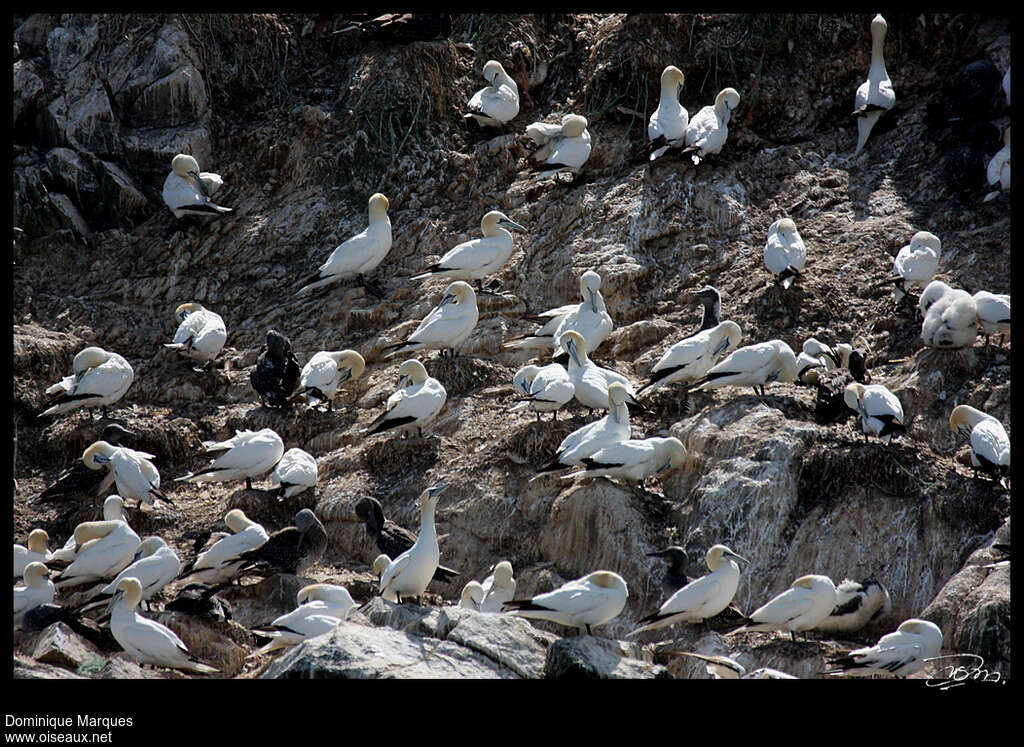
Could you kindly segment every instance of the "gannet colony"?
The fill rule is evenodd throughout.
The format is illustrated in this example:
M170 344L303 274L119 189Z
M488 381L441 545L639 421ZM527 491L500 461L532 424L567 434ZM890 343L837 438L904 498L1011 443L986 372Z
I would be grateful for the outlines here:
M276 21L287 38L273 75L226 79L207 47L226 20L152 17L154 40L135 41L157 83L96 41L95 17L15 17L14 572L15 666L39 666L42 634L56 625L91 651L116 676L263 677L374 630L455 640L501 634L504 648L473 644L498 677L551 675L561 638L593 646L619 641L616 655L684 677L743 679L926 677L940 655L981 654L1008 668L1009 639L963 635L966 587L1000 601L1008 630L1010 459L1009 20L993 18L978 26L986 52L935 63L921 39L952 39L945 16L817 16L817 26L786 16L523 16L237 17L231 23ZM77 104L72 87L51 104L40 77L46 64L78 79L101 103ZM316 58L320 67L279 112L258 96ZM415 676L458 677L423 655ZM749 58L747 34L771 38ZM247 141L245 121L256 120L260 138Z

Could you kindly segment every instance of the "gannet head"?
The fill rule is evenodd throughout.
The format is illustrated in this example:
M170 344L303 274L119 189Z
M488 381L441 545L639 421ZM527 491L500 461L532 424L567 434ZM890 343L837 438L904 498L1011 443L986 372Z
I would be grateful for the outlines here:
M588 122L586 118L580 115L571 114L563 118L562 134L566 137L577 137L581 136L588 126Z
M118 600L123 598L129 608L134 608L140 600L142 595L142 586L140 582L137 578L129 576L121 579L111 600L110 607L114 606Z
M493 569L494 581L494 585L499 586L506 586L513 577L513 567L509 561L502 561L495 565Z
M685 77L681 70L673 65L669 65L663 71L660 79L661 89L663 94L667 92L674 96L678 96L684 85Z
M659 446L659 450L666 453L669 458L669 463L661 469L679 469L684 463L687 456L687 452L684 445L678 438L672 437L666 437Z
M368 216L370 222L386 219L389 206L389 201L387 197L380 193L375 193L368 199Z
M268 353L274 357L280 358L285 356L290 346L290 342L286 336L273 329L267 331L266 340L266 345Z
M796 355L787 343L780 340L775 340L775 346L777 353L777 359L780 365L780 370L776 380L780 382L793 382L799 371Z
M689 561L688 555L684 549L678 546L671 546L666 549L650 553L645 553L649 557L661 557L665 558L675 565L681 565L685 566Z
M611 589L619 589L628 596L628 588L624 579L619 575L613 572L607 571L595 571L584 578L597 587Z
M182 177L191 175L198 179L200 170L197 161L193 156L186 154L177 154L172 160L172 169L174 173Z
M877 14L873 19L871 23L871 33L873 37L880 36L884 39L887 29L887 23L881 14Z
M912 618L901 623L897 630L902 632L920 635L937 635L940 642L942 638L942 633L940 628L932 622L916 618Z
M183 303L176 308L175 315L180 321L184 321L188 315L194 312L203 310L204 307L200 304L193 302Z
M417 500L420 506L422 512L429 508L433 508L436 504L441 494L449 485L449 483L441 482L424 490L420 495Z
M474 607L478 607L483 602L484 596L484 590L482 585L477 581L471 579L463 588L460 597L463 602L472 602Z
M734 88L728 87L719 92L716 98L715 105L717 109L730 112L736 109L740 101L740 95Z
M167 546L165 541L160 536L151 536L143 540L138 547L132 561L134 562L144 557L147 557L155 553L163 547Z
M45 564L34 560L26 565L22 575L25 584L29 587L38 587L43 585L43 580L49 577L49 570Z
M853 347L848 343L841 343L836 346L839 360L838 363L839 367L843 367L848 368L850 359L854 351Z
M706 562L710 570L714 571L721 565L726 558L733 558L741 561L749 565L749 561L735 553L725 545L721 544L716 544L709 549L706 555Z
M794 240L798 235L796 224L792 219L786 218L782 218L775 222L775 232L781 235L790 241Z
M815 590L823 588L831 587L834 593L835 588L832 581L826 576L815 574L809 574L801 577L794 581L791 588L805 588L811 590Z
M462 280L451 283L446 289L438 306L441 307L447 304L452 303L459 305L465 304L472 306L476 306L476 299L475 292L469 284Z
M617 407L624 404L629 396L627 389L621 382L612 382L608 387L608 397L611 409L614 411Z
M582 297L585 301L589 300L594 313L598 313L597 304L597 300L600 295L600 290L602 282L600 275L594 271L588 270L581 275L579 283L580 292Z
M303 532L321 524L313 511L307 508L300 511L296 514L296 528Z
M941 256L941 240L934 234L927 231L918 231L912 238L910 244L911 248L915 250L923 246L932 249L935 253L937 257Z
M136 433L126 429L117 423L111 423L103 428L101 435L101 440L110 442L119 440L126 436L130 438L138 435Z
M359 378L365 369L365 360L361 354L353 350L344 350L329 353L330 357L334 359L337 368L341 375L339 380L339 384L346 381Z
M27 540L27 549L31 552L40 553L44 553L49 537L46 531L40 528L36 528L31 531Z
M976 425L985 420L994 418L977 409L966 405L958 405L951 413L949 422L951 430L955 433L962 429L967 436L971 431Z
M411 359L402 363L398 371L398 388L402 389L408 386L422 384L428 377L426 369L420 361L415 359Z
M233 509L225 515L224 520L229 529L234 533L239 533L256 523L247 518L241 509Z
M727 320L719 323L712 331L711 336L711 342L713 353L717 355L737 347L742 338L742 334L740 326L733 321Z
M124 520L124 500L118 495L109 495L104 502L102 512L104 520Z
M500 80L508 76L507 75L502 65L498 61L490 60L484 64L483 73L483 77L497 90L501 85Z
M847 385L844 391L844 402L848 408L855 412L860 412L860 402L865 388L863 384L854 382Z
M706 285L698 289L689 291L690 295L703 301L707 299L716 299L720 300L720 293L712 286Z
M930 307L943 296L953 290L950 286L943 282L938 280L933 280L926 286L919 299L919 309L922 315L926 315Z
M116 448L104 441L97 441L91 445L83 452L82 459L83 464L88 468L94 470L100 469L110 462Z
M510 228L519 232L526 232L525 228L511 220L500 211L495 210L489 212L484 215L481 221L481 232L486 237L497 235L499 227L503 227Z
M568 330L561 335L559 339L559 343L563 350L567 351L576 364L582 366L587 357L586 343L584 337L578 332L574 330Z
M75 375L79 378L89 370L105 363L110 357L110 353L98 347L92 346L84 349L77 354L73 361L73 370Z
M375 575L380 576L391 563L391 558L385 554L380 554L375 559L372 566L372 570Z
M514 375L513 380L513 387L518 390L528 395L530 394L530 388L537 374L540 370L540 367L533 365L525 365L518 370Z

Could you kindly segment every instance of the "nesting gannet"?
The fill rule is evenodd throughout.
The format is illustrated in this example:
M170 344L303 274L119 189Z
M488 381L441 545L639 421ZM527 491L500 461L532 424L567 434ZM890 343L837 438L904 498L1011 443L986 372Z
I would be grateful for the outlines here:
M479 611L484 598L484 592L483 587L479 581L471 580L465 584L460 595L460 600L457 606L460 608L465 608Z
M439 563L439 549L435 524L435 510L440 494L448 487L448 483L441 483L424 490L419 497L421 520L421 528L416 541L412 547L394 559L381 576L379 587L382 594L393 592L400 604L403 597L416 596L418 601L433 577Z
M200 172L196 159L189 154L177 154L172 160L172 170L165 180L162 193L163 199L176 218L193 215L215 216L232 212L232 208L227 208L213 203L209 198L222 186L223 181L220 175L210 172Z
M877 435L886 445L890 442L893 434L905 431L903 410L900 401L892 392L882 385L865 385L855 382L847 385L844 395L844 400L848 408L858 414L866 443L868 434Z
M368 199L368 224L367 228L338 245L324 263L319 267L318 271L305 279L297 294L301 294L349 277L357 276L360 284L372 292L377 291L367 284L365 276L374 270L386 256L392 245L392 229L390 219L387 213L389 206L388 198L383 194L375 193Z
M557 410L573 399L574 393L574 386L566 370L558 362L541 367L530 365L524 366L517 371L513 378L513 385L523 400L511 408L511 412L532 409L537 413L538 422L542 412L552 412L552 422L557 418Z
M583 299L582 303L566 305L524 318L542 325L535 333L511 339L503 346L507 349L544 349L552 346L556 357L564 353L559 341L561 334L570 330L578 331L585 339L588 354L593 352L613 329L613 324L600 291L602 281L598 273L588 270L582 274L579 280L580 293Z
M571 627L584 628L589 635L593 627L606 623L620 614L628 599L628 590L625 580L618 574L608 571L597 571L569 582L552 591L537 595L529 599L511 600L503 605L502 611L522 617L545 620Z
M53 404L41 413L39 417L68 413L82 407L89 408L101 407L106 418L106 407L120 400L128 390L134 378L134 372L127 360L118 354L106 351L98 347L88 347L78 353L73 360L73 374L63 379L46 390L46 395L58 395Z
M476 325L479 316L475 291L469 284L463 281L455 281L447 287L439 303L420 323L414 332L403 342L384 346L383 350L388 351L384 357L389 358L398 354L427 349L438 349L444 357L446 349L449 356L455 357L455 348L468 337Z
M272 329L267 332L266 341L260 352L250 378L251 384L260 396L262 402L270 407L286 408L290 407L290 397L294 391L300 375L300 367L292 349L290 340L284 335Z
M108 495L103 504L102 511L102 520L107 521L127 521L124 512L124 500L118 495ZM75 559L79 547L74 531L61 549L53 552L48 563L52 565L59 564L67 565Z
M180 323L171 344L164 343L164 347L174 350L205 365L217 357L226 342L227 334L225 325L221 316L205 308L201 304L193 302L180 304L174 312Z
M113 469L98 471L86 467L79 456L35 499L34 503L43 503L64 500L69 497L80 494L95 496L106 494L114 481ZM119 447L124 437L135 437L135 433L124 428L116 423L109 423L102 431L100 440Z
M591 409L608 409L610 405L608 393L610 384L617 382L625 387L627 394L625 401L630 410L644 410L643 406L636 400L636 393L632 383L623 375L611 370L599 367L589 359L584 336L574 330L568 330L559 337L559 344L569 353L568 372L574 386L574 396L581 404Z
M55 593L55 587L49 576L49 570L42 562L32 561L25 566L23 575L25 586L14 586L13 597L13 623L15 630L19 627L25 614L31 610L44 604L52 604Z
M997 419L975 408L965 405L959 405L953 409L950 418L950 427L954 433L968 437L971 448L971 461L976 474L979 469L989 474L995 479L1009 474L1011 462L1011 450L1009 438L1001 422Z
M192 564L178 578L191 577L193 581L209 584L216 584L228 581L234 577L245 561L240 559L242 553L260 546L268 540L268 534L263 526L247 518L241 509L233 509L224 516L225 523L233 533L221 538L205 551L200 553Z
M1011 308L1010 295L995 294L985 291L978 291L973 296L977 311L977 315L981 333L985 336L985 343L989 344L989 336L996 333L1000 334L1000 347L1004 338L1010 339L1010 312Z
M510 228L519 232L526 232L525 228L507 217L501 211L493 210L485 214L481 221L481 230L483 237L461 243L451 249L437 262L410 279L414 281L435 277L448 277L460 280L476 280L477 289L482 291L482 278L499 271L506 263L515 250L513 235L505 228ZM452 286L450 286L447 292L451 292Z
M563 117L555 133L548 129L557 126L535 123L527 127L527 134L536 142L543 146L532 154L536 162L532 167L534 171L541 171L543 176L566 172L578 175L591 153L592 146L587 119L580 115L570 114ZM539 130L541 125L546 130Z
M684 153L692 153L693 164L698 164L700 160L710 154L718 154L727 139L728 133L728 124L731 114L740 103L740 95L735 89L728 87L719 92L716 97L714 106L705 106L690 120L686 128Z
M721 310L721 297L719 292L714 286L706 285L699 289L690 292L690 295L700 300L702 304L702 314L700 327L698 333L713 328L719 324L721 320L720 316Z
M479 608L482 613L499 613L506 602L512 600L515 594L516 582L513 576L513 567L509 561L501 561L493 567L492 572L485 580L482 585L484 596Z
M987 167L987 181L992 186L997 187L997 190L1009 191L1011 186L1011 145L1010 126L1003 131L1003 146L992 158ZM987 195L985 199L992 199Z
M706 662L705 671L715 679L798 679L794 676L771 668L760 668L748 673L745 668L734 659L726 656L718 656L706 655L692 652L672 651L671 654L699 659Z
M860 582L845 578L836 588L836 605L826 618L816 625L815 630L834 633L845 633L859 630L869 623L891 610L891 599L888 591L876 578L871 577Z
M796 379L805 384L817 385L819 377L819 369L832 370L841 366L846 367L853 350L849 344L839 344L836 350L812 337L806 340L803 344L801 353L797 357L797 374Z
M898 303L908 291L915 288L922 289L929 284L938 268L941 257L941 240L935 235L926 231L919 231L912 237L910 244L901 248L894 259L893 298Z
M365 522L367 534L371 536L382 553L377 559L386 558L383 568L377 569L375 560L374 571L379 576L391 561L391 557L397 557L412 547L417 539L416 534L402 527L390 519L385 518L381 504L374 498L364 498L355 505L355 511L358 517ZM437 581L447 583L459 575L459 572L439 564L433 578Z
M740 573L739 567L733 558L750 564L746 559L733 552L726 545L716 544L707 551L706 560L710 573L686 585L677 591L655 612L639 620L640 626L630 633L631 636L647 630L652 630L670 625L676 622L698 623L721 613L731 603L737 589Z
M301 575L318 561L326 550L328 538L325 528L311 509L302 509L295 516L295 526L287 527L271 534L265 542L253 549L245 551L239 557L245 562L240 572L253 572L258 574L285 573L296 575Z
M745 631L789 631L794 641L796 632L811 630L827 617L836 605L836 590L832 581L826 576L813 574L803 576L794 581L791 587L752 613L747 623L729 634Z
M77 550L71 563L54 579L58 589L112 578L131 563L141 542L138 536L124 520L104 520L81 523L74 529L74 537Z
M133 576L139 581L141 589L140 599L148 601L168 584L176 579L181 569L180 559L164 539L158 536L151 536L142 541L134 554L132 563L125 568L91 600L89 604L82 611L104 602L115 594L121 580Z
M50 560L51 554L47 549L49 537L46 531L38 527L30 532L25 546L18 544L13 544L13 579L22 577L25 567L32 562L45 563Z
M569 466L579 466L584 458L591 456L606 447L628 440L631 434L627 404L628 392L620 382L613 382L608 388L609 414L576 430L562 440L552 461L538 470L540 472L562 469Z
M372 568L373 573L378 577L378 585L380 578L391 562L391 558L386 554L382 553L375 558ZM386 601L397 603L397 597L394 591L390 590L380 596Z
M676 343L665 352L651 370L649 382L640 389L641 393L648 389L653 389L679 382L693 382L705 376L724 354L737 346L741 338L741 329L736 323L727 320Z
M862 150L873 128L882 114L893 107L895 103L895 93L886 69L883 54L884 42L888 25L882 16L878 13L871 22L872 49L871 62L867 80L858 87L855 97L855 109L852 116L857 117L858 131L858 138L855 156Z
M297 644L305 640L327 632L335 627L357 607L346 587L330 584L314 584L302 588L297 595L297 608L291 612L277 617L270 625L254 627L253 631L263 636L272 637L272 641L259 649L254 653L262 654Z
M712 367L696 388L700 390L708 390L728 386L752 386L755 392L763 396L765 385L773 381L784 382L793 382L798 372L796 356L788 345L779 339L738 348L718 364Z
M299 382L299 390L292 396L293 400L303 396L311 407L319 402L326 402L328 412L332 409L333 401L341 384L360 377L365 369L365 359L355 350L344 350L334 352L322 351L315 353L302 369Z
M171 668L182 669L205 674L220 671L192 657L185 645L175 633L165 626L142 616L136 610L142 596L142 588L138 579L127 577L120 581L113 597L110 629L115 639L130 656L140 663Z
M932 306L937 302L948 292L953 289L942 281L936 280L932 280L924 289L918 299L918 307L921 318L926 317Z
M605 447L588 457L584 457L581 461L585 469L562 476L563 480L601 476L616 477L623 480L642 483L646 478L659 474L669 469L679 469L685 461L687 452L683 444L675 437L653 437L642 440L628 440Z
M670 64L662 72L660 82L661 90L658 106L652 114L648 123L647 134L651 151L648 159L652 161L659 157L671 147L683 145L689 119L688 111L679 103L679 95L683 89L685 77L680 69Z
M136 499L139 505L146 504L153 505L158 498L174 506L173 502L160 490L160 474L150 460L156 458L151 454L131 449L127 447L116 447L103 441L98 441L89 446L82 455L82 461L85 467L97 471L108 465L113 473L118 494L125 499Z
M874 646L857 649L829 660L827 674L839 674L868 675L888 673L900 677L916 673L925 667L928 659L939 657L942 648L943 636L939 627L932 622L914 618L901 623L897 630L880 638Z
M252 489L252 479L266 474L279 462L284 452L284 445L280 436L271 428L265 428L259 431L236 430L236 436L221 442L204 442L204 451L196 456L213 458L209 466L176 479L176 481L191 481L195 482L216 481L225 481L245 479L247 489Z
M301 448L293 447L284 453L271 474L270 479L270 488L277 491L278 500L283 500L317 485L318 471L317 460Z
M422 437L422 428L434 420L445 404L447 394L443 385L436 379L427 375L425 367L418 360L413 359L403 362L398 371L398 388L387 400L384 412L363 431L366 436L395 428L401 428L403 435L410 435L414 430Z
M516 117L519 112L519 97L517 84L505 71L501 64L493 59L484 64L483 75L490 85L477 91L468 102L468 112L464 117L474 119L481 125L500 127Z
M767 269L776 276L776 282L780 283L784 289L788 289L795 278L801 277L801 271L805 265L807 250L794 221L788 218L784 218L774 221L769 228L768 238L763 250L764 261Z
M926 346L941 348L959 348L972 346L977 338L978 330L978 310L974 298L966 291L949 287L939 281L932 281L922 294L920 304L924 304L926 296L937 283L944 287L941 296L928 306L922 326L922 340Z

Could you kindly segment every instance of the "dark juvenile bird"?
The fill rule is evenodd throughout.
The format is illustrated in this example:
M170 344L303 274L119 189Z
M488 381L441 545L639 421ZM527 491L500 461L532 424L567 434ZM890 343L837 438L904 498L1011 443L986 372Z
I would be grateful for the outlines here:
M79 456L59 475L57 479L42 492L33 502L42 503L62 501L79 494L94 496L104 496L114 481L113 469L95 470L87 468ZM105 441L115 446L120 446L124 437L133 437L137 435L114 422L104 428L99 440Z
M681 547L672 546L660 551L647 553L647 557L662 557L669 565L663 578L663 585L669 595L694 580L687 576L686 570L689 560L687 553Z
M328 539L324 526L310 509L303 509L296 515L295 526L287 527L270 535L266 542L258 547L240 554L239 558L247 562L240 570L238 574L249 573L260 575L270 575L274 573L283 573L301 575L321 558L326 550Z
M997 127L989 122L965 121L955 123L949 137L942 142L951 142L952 146L945 158L942 169L943 181L954 196L962 199L968 197L986 186L986 169L985 162L988 156L998 151L1001 146L1000 132Z
M380 502L370 496L357 502L355 509L357 516L365 522L367 532L375 541L381 552L392 558L396 558L414 545L417 538L416 534L385 518ZM433 576L433 580L448 583L458 576L459 572L439 565Z
M163 606L166 611L176 611L221 622L231 619L232 611L230 603L216 596L216 592L222 589L224 585L218 585L212 586L200 583L190 583L181 589L175 599L168 602Z
M289 400L297 385L301 369L295 356L289 338L272 329L267 332L265 345L261 349L256 365L251 375L252 386L259 394L263 402L271 407L290 408L291 404Z

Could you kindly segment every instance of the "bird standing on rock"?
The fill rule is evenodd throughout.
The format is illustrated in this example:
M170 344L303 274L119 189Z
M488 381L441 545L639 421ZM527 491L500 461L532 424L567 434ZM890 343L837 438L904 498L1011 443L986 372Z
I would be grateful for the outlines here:
M551 621L562 625L584 629L588 635L592 635L592 627L604 624L620 614L628 599L628 588L624 579L618 574L608 571L597 571L569 582L552 591L534 596L528 599L510 600L503 605L502 612L522 617Z
M389 358L399 354L421 350L437 349L443 357L456 357L455 348L468 338L475 327L479 317L476 295L472 287L464 281L455 281L447 287L439 303L420 323L411 335L403 342L384 346L385 358Z
M388 556L386 567L392 557L396 558L411 548L417 540L417 535L399 525L390 519L385 518L381 504L374 498L368 497L360 500L355 507L356 514L365 524L367 533L375 542L381 553ZM432 578L437 581L448 583L458 576L459 572L439 564Z
M291 408L290 398L295 389L301 370L293 351L290 340L282 334L272 329L267 332L266 341L260 352L250 378L253 387L260 396L262 402L267 406L281 408Z
M114 481L114 473L112 469L96 470L86 467L80 456L58 476L58 478L35 499L34 503L47 503L66 499L77 494L96 496L105 495ZM135 433L124 428L116 423L111 423L104 427L99 440L106 442L114 446L122 446L121 441L126 437L136 437Z
M144 504L154 504L158 498L173 506L173 502L160 490L160 474L150 460L156 458L151 454L122 447L116 447L101 440L88 447L83 454L82 462L88 469L99 470L110 464L118 494L124 499L131 498L137 500L140 507Z
M448 483L441 483L424 490L419 497L421 520L420 533L412 547L395 558L384 571L380 579L379 587L382 594L394 593L399 604L403 597L415 596L419 602L437 569L440 555L435 525L435 510L440 494L448 487Z
M432 422L443 407L447 398L447 393L444 387L437 379L430 377L422 363L413 358L404 362L398 369L398 389L390 395L385 404L385 411L363 431L364 435L371 435L395 428L400 428L404 438L415 430L418 436L422 438L422 428Z
M878 120L884 112L892 109L895 103L895 92L885 66L884 53L884 43L887 30L887 24L884 18L878 13L871 22L872 49L871 63L867 80L858 87L855 97L855 109L851 116L857 117L858 137L855 156L859 154Z
M240 574L251 572L260 575L269 575L275 573L302 575L322 557L328 544L328 536L322 524L311 509L303 509L296 514L294 526L287 527L271 534L267 540L258 547L241 553L238 558L246 562L240 570Z
M235 436L222 442L204 442L204 451L197 456L214 458L209 466L175 479L177 481L201 482L245 479L247 491L252 489L252 479L265 475L280 461L284 452L284 444L280 437L273 429L265 428L259 431L242 430L236 432Z
M164 347L174 350L200 363L205 366L214 360L223 348L227 338L226 327L221 316L205 308L200 303L183 303L177 307L175 316L181 321L171 344L165 343Z
M507 73L498 61L490 60L484 64L483 75L490 85L477 91L468 102L468 113L464 115L466 119L475 119L481 126L502 127L518 115L520 102L517 84Z
M679 103L679 95L684 86L685 76L680 69L670 64L663 70L660 80L661 91L658 106L652 114L648 124L647 134L649 142L649 160L653 161L662 155L671 147L678 147L685 144L684 139L689 121L688 111Z
M200 172L198 163L193 156L186 154L177 154L172 160L172 170L165 180L162 193L164 202L177 219L188 215L207 216L216 216L233 212L231 208L223 207L212 202L209 198L224 184L221 175L210 172Z

